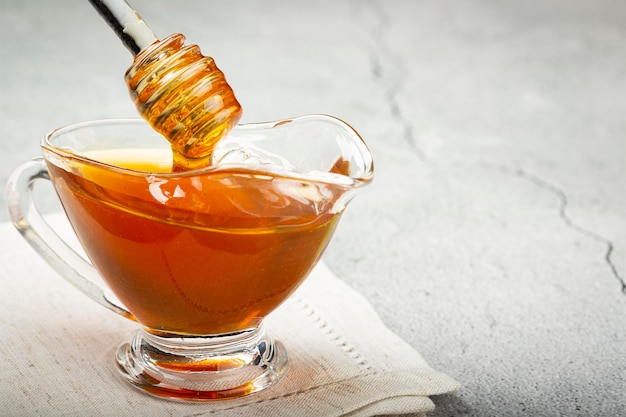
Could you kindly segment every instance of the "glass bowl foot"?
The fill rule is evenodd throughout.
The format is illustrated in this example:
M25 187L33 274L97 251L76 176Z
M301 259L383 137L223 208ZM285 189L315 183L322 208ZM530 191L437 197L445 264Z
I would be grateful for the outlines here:
M267 335L262 326L255 329L233 334L212 336L192 337L160 333L158 335L142 330L138 332L131 342L123 344L118 348L116 356L118 367L123 377L135 387L153 395L172 399L194 401L206 401L241 397L264 389L278 382L288 368L287 355L284 346Z

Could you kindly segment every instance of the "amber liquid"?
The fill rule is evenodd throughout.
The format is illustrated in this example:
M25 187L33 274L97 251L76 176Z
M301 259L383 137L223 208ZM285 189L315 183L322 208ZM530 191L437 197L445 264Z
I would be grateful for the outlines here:
M203 56L197 45L184 45L185 36L179 34L175 34L146 48L136 56L133 64L128 70L125 78L131 95L139 113L150 125L170 142L174 156L172 170L177 172L209 166L215 144L230 131L241 118L242 109L235 96L233 91L211 57Z
M95 267L113 292L141 323L153 331L200 335L228 333L252 327L288 297L304 279L321 255L329 240L339 216L335 214L318 214L323 206L332 202L310 197L316 193L312 185L240 171L161 177L137 175L86 165L76 161L62 167L47 163L58 194L78 237ZM122 159L113 154L99 156L109 163L150 172L169 172L172 162L161 160L148 152L140 151L142 157Z

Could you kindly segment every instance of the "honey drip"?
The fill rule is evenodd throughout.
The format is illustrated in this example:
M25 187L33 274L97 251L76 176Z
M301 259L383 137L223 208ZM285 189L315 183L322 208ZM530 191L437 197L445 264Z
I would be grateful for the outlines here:
M137 54L132 66L127 70L125 78L131 95L140 114L150 125L170 142L173 153L173 171L181 171L199 168L210 165L214 147L238 122L242 114L242 109L229 85L211 57L203 56L197 45L184 45L185 37L181 34L174 34L163 40L157 41L145 48Z

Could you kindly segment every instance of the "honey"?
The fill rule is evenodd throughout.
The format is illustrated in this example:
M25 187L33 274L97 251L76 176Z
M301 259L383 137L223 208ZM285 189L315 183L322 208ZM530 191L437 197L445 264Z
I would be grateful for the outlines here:
M139 114L170 142L173 153L173 171L181 171L204 167L210 164L215 144L231 130L241 118L242 110L231 88L211 57L203 56L197 45L184 45L185 37L180 34L175 34L161 41L157 41L139 52L126 74L126 82Z
M219 169L167 174L171 157L165 153L137 151L91 153L90 158L109 164L145 172L124 171L101 165L89 165L75 159L68 163L57 165L52 158L46 163L67 215L92 262L111 290L142 324L153 331L193 335L218 334L252 328L292 293L305 278L322 254L340 217L327 208L334 202L322 185L287 178L273 177L241 168Z

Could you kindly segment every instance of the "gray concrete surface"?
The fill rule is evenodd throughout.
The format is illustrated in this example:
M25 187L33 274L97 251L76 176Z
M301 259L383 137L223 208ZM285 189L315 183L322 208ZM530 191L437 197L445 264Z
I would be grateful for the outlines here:
M626 2L619 0L318 1L136 1L132 2L159 36L181 31L220 65L245 108L244 122L270 120L311 113L329 113L347 120L362 134L373 152L377 170L375 183L351 204L325 258L330 267L372 302L388 326L415 347L432 366L457 378L463 386L458 392L436 398L435 416L626 416ZM131 57L86 1L25 2L4 0L0 4L0 182L21 161L38 154L39 137L55 127L83 120L136 115L121 79Z

